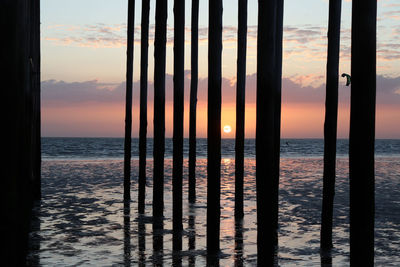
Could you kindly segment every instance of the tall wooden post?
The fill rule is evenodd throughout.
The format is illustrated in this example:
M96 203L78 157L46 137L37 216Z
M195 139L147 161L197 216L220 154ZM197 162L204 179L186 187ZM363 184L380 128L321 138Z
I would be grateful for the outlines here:
M209 0L209 32L208 55L208 124L207 135L208 139L207 172L208 177L207 190L207 249L209 254L214 254L219 251L220 227L220 176L221 154L221 66L222 44L222 0Z
M341 0L330 0L329 5L328 45L327 65L326 88L325 116L324 133L324 162L323 185L323 197L321 223L321 249L328 249L332 248L332 229L333 205L335 190L336 147L337 135L338 92L339 66L340 38Z
M40 81L41 71L40 38L40 0L31 1L30 19L31 19L30 25L31 29L31 49L30 53L31 63L32 100L32 147L32 157L33 165L32 163L33 183L33 198L37 200L41 199L41 100L40 102L41 96Z
M276 33L276 70L275 81L276 83L274 91L275 92L274 125L274 155L275 159L274 164L274 176L273 181L274 183L273 188L275 188L274 193L274 211L273 216L274 222L274 228L278 229L278 216L279 211L278 207L279 199L279 186L280 164L280 146L281 124L281 98L282 92L281 88L282 84L282 49L283 27L284 0L278 0L277 12ZM276 238L276 246L278 240Z
M139 141L139 183L138 206L138 212L143 215L145 208L145 198L146 176L146 146L147 124L147 101L148 79L148 42L149 22L149 18L150 0L143 0L142 3L141 34L141 52L140 85L140 118Z
M375 117L376 95L376 32L377 0L352 0L352 33L351 66L352 83L351 91L350 129L349 152L350 182L350 264L353 266L373 266L374 262L374 224L375 202L374 150L375 138Z
M154 55L154 136L153 155L154 159L153 180L153 217L163 217L164 197L164 167L165 133L165 75L166 53L166 33L167 11L167 0L156 0L156 24L155 28ZM159 224L155 224L155 226L159 226Z
M182 189L183 153L183 131L184 109L184 53L185 15L185 0L175 0L174 3L174 95L173 146L173 228L173 250L182 250L181 234L182 226Z
M280 103L276 100L280 100L281 56L281 42L283 18L283 2L279 0L268 1L264 0L259 0L258 30L257 57L257 102L256 135L256 176L257 198L257 238L258 264L270 264L273 259L277 242L278 189L279 165L279 153L277 153L279 138L279 133L276 128L280 126Z
M28 250L28 240L34 200L40 199L40 0L15 0L13 1L0 1L0 24L4 41L0 43L0 78L2 82L1 99L3 99L2 108L7 111L7 116L3 116L2 125L4 141L1 149L7 156L2 158L1 178L2 176L1 199L2 207L6 214L2 222L2 238L2 242L8 245L2 256L3 265L10 266L26 266L26 254Z
M191 36L191 72L190 95L189 136L189 203L194 203L196 197L196 193L195 189L196 185L195 171L196 165L196 115L197 99L198 77L198 27L199 5L199 0L192 0L192 6L191 29L192 29Z
M236 105L236 127L235 150L235 217L243 217L243 182L244 160L244 149L245 127L245 98L246 76L246 60L247 38L247 0L239 0L238 5L238 38L237 61L237 82Z
M134 38L134 16L135 0L128 0L128 20L127 43L127 60L126 83L126 97L125 120L125 129L124 152L124 200L130 200L130 185L131 163L131 140L132 118L132 93L133 71L133 52L134 46L133 42Z

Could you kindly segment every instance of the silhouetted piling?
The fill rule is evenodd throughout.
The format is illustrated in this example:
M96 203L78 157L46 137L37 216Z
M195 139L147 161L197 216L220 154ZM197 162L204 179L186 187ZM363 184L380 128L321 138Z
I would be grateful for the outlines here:
M185 0L175 0L174 3L174 95L173 146L173 182L173 233L174 237L173 248L175 250L181 250L182 248L181 236L182 224L182 189L183 153L183 145L184 95L184 53L185 15Z
M31 1L30 15L31 47L30 51L31 67L32 98L32 135L31 139L32 145L32 172L33 194L33 198L37 200L41 199L41 100L41 88L40 81L41 71L40 36L40 0Z
M0 45L0 77L2 81L1 96L3 100L2 107L7 115L3 116L2 125L4 142L2 148L3 154L8 156L2 158L3 164L1 171L2 182L1 191L1 199L2 207L6 214L2 220L2 243L7 245L2 256L2 262L4 266L26 266L26 256L31 218L34 200L40 199L40 93L40 0L15 0L13 1L0 1L0 24L4 41Z
M131 164L131 141L132 119L132 93L133 71L133 55L134 43L133 45L134 37L134 16L135 0L128 0L128 23L127 38L127 58L126 81L126 96L125 119L125 128L124 151L124 200L130 200L130 186Z
M281 50L278 40L280 37L278 28L282 22L278 22L282 17L280 9L281 4L279 0L269 1L259 0L258 29L257 52L257 107L256 130L256 176L257 198L257 238L258 264L271 264L271 260L274 260L275 247L277 243L277 228L276 230L278 203L277 199L278 191L278 185L276 168L278 159L276 151L277 145L275 140L277 133L276 129L277 125L277 86L281 84L276 81L281 74L281 64L277 63L278 54Z
M141 52L140 85L140 118L139 141L139 183L138 206L138 210L140 214L143 214L145 209L145 199L146 177L146 154L147 116L148 72L148 42L149 22L149 18L150 0L143 0L142 3L141 34Z
M192 0L192 6L191 29L192 29L191 36L191 72L190 95L189 136L189 203L194 203L196 196L196 179L195 175L196 161L196 117L197 99L198 77L198 27L199 5L199 0Z
M214 254L219 251L220 227L220 176L221 154L221 65L222 43L222 0L209 0L209 31L208 54L208 119L207 140L208 144L207 163L207 243L207 250L209 254ZM213 262L214 256L209 259Z
M327 68L326 85L325 118L324 131L324 161L323 184L323 197L321 223L321 237L320 241L321 249L328 249L332 248L332 229L333 207L335 188L335 181L337 129L338 96L339 63L340 41L341 0L329 0L329 7L328 42Z
M282 84L282 49L283 27L284 1L278 1L277 11L276 36L276 71L275 80L276 84L274 92L275 92L274 129L274 155L276 160L274 162L274 177L273 179L275 191L274 192L274 203L278 203L279 199L279 186L280 164L280 146L281 124L281 96L282 92L281 88ZM279 214L278 204L275 205L273 219L274 217L274 228L278 230L278 220ZM276 238L276 246L278 240Z
M139 215L137 222L138 222L138 230L137 234L138 234L137 238L138 244L137 243L138 249L138 266L143 267L147 266L146 265L146 225L144 221L143 215Z
M351 60L351 99L350 122L349 156L350 178L350 264L353 266L373 266L374 262L374 224L375 202L374 149L375 137L375 116L376 94L376 32L377 0L352 0L352 37Z
M163 224L163 218L159 216L157 217L153 217L153 254L152 256L153 266L163 266L163 244L164 240L163 235L164 235Z
M236 127L235 150L235 217L243 217L243 193L244 149L245 127L245 103L246 69L246 60L247 38L247 0L238 0L238 38L237 61L237 82L236 105Z
M167 11L167 0L156 0L156 23L155 30L154 53L154 136L153 155L154 159L153 176L153 217L163 217L164 197L164 161L165 139L165 75L166 53L166 33Z

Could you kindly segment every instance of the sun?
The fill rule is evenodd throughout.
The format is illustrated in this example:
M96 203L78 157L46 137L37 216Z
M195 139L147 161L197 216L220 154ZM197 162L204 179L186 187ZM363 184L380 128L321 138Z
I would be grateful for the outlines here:
M230 133L231 131L232 130L230 125L225 125L223 129L224 132L226 133Z

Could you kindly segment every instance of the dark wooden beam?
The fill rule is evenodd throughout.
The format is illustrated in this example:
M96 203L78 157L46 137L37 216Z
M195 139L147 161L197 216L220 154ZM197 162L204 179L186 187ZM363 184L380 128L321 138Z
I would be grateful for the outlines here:
M140 118L139 141L139 183L138 206L138 213L143 214L145 210L145 200L146 178L146 160L147 126L147 106L148 84L148 44L149 22L149 18L150 0L143 0L142 3L141 31L141 63L140 74Z
M165 139L165 76L166 54L166 43L167 9L167 0L156 0L156 23L155 30L154 53L154 136L153 155L154 159L153 178L153 217L163 217L164 199L164 161ZM154 225L159 227L159 224Z
M185 20L185 0L175 0L174 3L174 76L173 80L174 84L174 99L173 122L173 193L173 249L178 251L182 249L182 207L182 183L183 179L182 175L183 167L183 151L184 109L184 72Z
M376 34L377 0L352 0L352 36L351 59L351 98L350 121L349 157L350 177L350 264L353 266L374 266L374 226L375 204L374 147L375 141L375 117L376 95Z
M32 210L35 201L41 198L40 185L40 68L40 0L34 0L0 1L0 24L4 41L0 43L0 78L2 82L1 97L3 101L2 108L8 114L3 118L2 125L4 142L2 148L3 153L7 155L2 161L1 175L2 179L1 194L1 201L5 215L2 221L2 240L6 247L2 260L4 266L25 266L28 241Z
M196 179L195 175L196 163L196 119L197 99L198 77L198 27L199 5L199 0L192 0L192 6L191 29L192 29L191 36L191 72L190 95L189 136L189 202L194 204L196 196Z
M257 113L256 124L256 176L257 198L257 240L258 262L259 265L271 264L274 259L277 242L278 202L279 178L279 151L278 153L280 134L280 115L281 67L283 12L283 0L277 0L269 1L263 0L259 0L258 29L257 52Z
M275 188L274 193L274 203L275 203L273 216L274 222L274 228L278 230L278 221L279 211L278 207L279 195L279 187L280 165L280 152L281 118L282 79L282 52L283 24L284 4L284 0L278 0L277 12L276 33L276 70L275 81L276 83L274 93L275 91L274 124L274 155L275 159L274 162L273 187ZM278 240L276 238L276 246Z
M238 38L237 61L237 82L236 105L236 125L235 148L235 217L243 217L243 183L244 161L244 151L245 129L245 98L246 76L246 60L247 38L247 0L239 0L238 5Z
M220 176L221 154L221 68L222 46L222 0L209 0L209 31L208 54L208 117L207 140L208 144L207 165L207 229L207 250L209 254L214 254L218 252L220 248L219 244L220 234Z
M132 94L133 72L133 60L134 38L134 16L135 0L128 0L128 16L127 45L127 57L126 80L126 96L125 119L125 128L124 151L124 200L130 200L130 187L131 165L131 143L132 121Z
M30 53L31 63L31 73L32 95L32 141L32 155L33 195L34 199L37 200L41 199L41 100L41 79L40 81L41 73L41 65L40 42L40 0L33 0L31 3L31 20L30 24L31 38L31 49Z
M332 232L333 204L335 191L336 161L337 124L338 104L338 90L339 68L340 38L341 8L341 0L329 0L329 7L328 42L327 66L326 87L325 114L324 133L324 161L323 184L323 196L321 222L321 249L325 250L332 248Z

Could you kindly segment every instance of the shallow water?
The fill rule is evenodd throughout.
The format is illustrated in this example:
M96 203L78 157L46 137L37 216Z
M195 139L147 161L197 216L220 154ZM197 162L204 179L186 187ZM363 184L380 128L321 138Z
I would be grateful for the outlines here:
M124 151L124 138L68 138L56 137L48 138L44 137L42 140L42 158L46 160L52 160L59 159L64 160L75 159L79 160L96 159L123 159ZM286 158L323 157L324 139L282 139L280 149L281 158ZM375 142L375 153L376 157L400 157L400 139L377 139ZM235 139L221 139L221 152L222 158L235 158ZM197 158L207 158L207 139L203 138L196 138L196 149ZM337 157L347 157L349 149L348 139L337 139ZM255 139L245 139L244 148L244 154L245 158L255 158ZM172 158L173 154L173 142L172 138L165 138L165 158ZM132 138L132 158L138 159L139 147L139 142L138 138ZM153 143L153 138L147 138L147 152L147 158L152 159ZM183 145L183 155L187 159L189 151L189 140L185 137Z
M184 229L182 240L183 244L181 253L172 253L172 190L171 186L172 160L168 158L165 162L165 192L164 229L160 236L153 235L151 218L152 210L152 161L148 160L147 168L148 182L146 189L146 215L141 217L137 213L137 186L138 160L132 161L132 191L129 213L124 216L123 191L123 162L119 160L45 160L42 165L42 200L35 208L36 216L30 238L30 252L27 259L29 265L75 266L80 265L108 266L115 265L149 265L161 263L167 266L180 262L184 266L205 266L206 260L206 159L197 160L197 195L196 204L189 205L187 199L187 160L184 169L184 205L183 209ZM321 264L319 248L320 215L322 192L322 158L282 158L279 199L279 246L277 254L277 263L281 266L315 266ZM256 248L256 219L255 160L247 158L245 162L245 216L243 222L234 224L234 160L227 158L221 161L221 252L218 263L223 266L242 265L255 265L257 261ZM375 261L377 266L400 266L400 158L385 158L381 157L376 159L376 217L375 240ZM337 161L337 178L334 211L334 220L332 262L334 266L349 266L349 207L348 160L340 157ZM157 245L162 248L159 252L152 247Z

